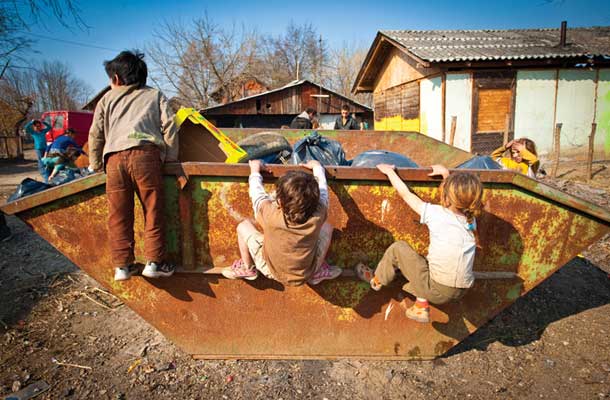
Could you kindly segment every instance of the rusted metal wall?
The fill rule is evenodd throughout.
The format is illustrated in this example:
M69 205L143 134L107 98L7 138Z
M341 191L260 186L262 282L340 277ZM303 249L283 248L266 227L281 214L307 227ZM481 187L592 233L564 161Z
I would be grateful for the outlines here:
M340 142L349 160L362 152L374 149L391 151L406 155L420 166L427 166L437 163L450 167L454 167L471 158L472 154L465 152L421 134L412 132L370 131L333 131L320 131L323 136ZM311 130L293 130L289 129L279 130L273 130L265 129L265 131L280 133L292 144L311 133ZM246 136L262 131L258 129L235 129L227 128L222 131L232 139L238 141ZM181 135L181 150L195 147L200 141L197 133L193 131L193 135ZM205 161L190 153L179 156L181 161Z
M54 193L68 196L34 206L37 194L19 206L26 208L18 213L33 229L188 353L206 358L336 358L426 359L441 355L555 271L590 244L609 231L610 213L535 181L507 171L480 173L485 186L486 210L478 222L482 248L475 259L475 271L515 273L508 279L479 279L462 300L431 309L432 324L420 324L406 318L402 307L412 304L413 298L403 299L399 282L377 293L349 276L313 287L285 287L261 277L254 282L226 280L214 273L238 257L235 228L241 218L252 215L247 190L247 165L183 164L182 169L191 177L187 189L180 191L173 175L177 166L166 169L165 188L167 247L171 258L189 270L169 279L149 280L140 277L124 282L114 282L107 242L107 209L102 175L95 175L66 185ZM330 262L349 269L359 260L374 265L393 240L405 240L423 255L428 247L428 231L381 174L374 169L328 168L331 195L329 221L335 229L329 257ZM438 181L427 177L428 170L402 170L401 176L423 200L438 202ZM140 210L136 214L136 238L142 237L143 221ZM273 169L273 178L281 175L287 168L278 166ZM136 247L138 259L142 262L142 243L138 239ZM272 178L266 187L272 190ZM76 215L81 223L73 224Z

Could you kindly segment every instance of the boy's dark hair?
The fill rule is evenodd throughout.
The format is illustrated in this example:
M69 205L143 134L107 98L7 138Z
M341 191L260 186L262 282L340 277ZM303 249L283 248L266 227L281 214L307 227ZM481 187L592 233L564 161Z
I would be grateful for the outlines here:
M113 59L108 61L104 61L104 66L107 74L110 79L113 79L115 75L118 76L121 85L130 85L137 84L141 87L145 85L147 80L147 65L143 60L144 54L139 52L137 51L123 51Z
M349 106L347 104L343 104L341 107L342 112L343 111L348 111L349 113L350 109Z
M317 110L315 108L309 107L305 110L308 114L313 114L311 115L316 116L317 114Z
M77 134L77 133L73 128L69 128L65 130L64 134L67 135L76 136Z
M287 223L297 224L301 224L305 222L314 214L318 207L320 194L318 184L313 176L302 171L289 171L278 180L277 185L276 195L281 207Z

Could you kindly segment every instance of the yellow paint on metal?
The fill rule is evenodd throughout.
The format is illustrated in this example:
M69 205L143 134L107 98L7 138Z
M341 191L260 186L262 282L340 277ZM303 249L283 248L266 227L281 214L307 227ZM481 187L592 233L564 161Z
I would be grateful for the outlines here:
M194 124L202 125L208 131L219 141L219 147L227 156L225 163L238 163L247 156L246 151L241 148L219 129L210 122L196 110L192 108L180 108L176 114L175 119L179 127L183 122L188 119Z

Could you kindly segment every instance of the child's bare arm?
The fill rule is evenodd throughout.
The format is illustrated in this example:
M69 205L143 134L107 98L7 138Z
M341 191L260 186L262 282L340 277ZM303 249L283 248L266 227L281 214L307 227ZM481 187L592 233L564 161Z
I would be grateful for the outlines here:
M325 174L325 170L323 166L319 162L315 160L311 160L306 163L300 165L311 170L318 183L320 195L320 199L319 202L328 208L329 200L328 187Z
M407 186L396 173L394 165L380 164L376 166L381 172L388 176L390 182L404 201L409 205L409 207L419 215L420 215L423 207L424 202L411 192Z
M266 201L271 201L271 198L266 192L263 185L263 179L260 171L265 169L264 163L260 160L250 160L249 163L250 167L249 186L249 194L252 201L255 218L256 218L261 205Z

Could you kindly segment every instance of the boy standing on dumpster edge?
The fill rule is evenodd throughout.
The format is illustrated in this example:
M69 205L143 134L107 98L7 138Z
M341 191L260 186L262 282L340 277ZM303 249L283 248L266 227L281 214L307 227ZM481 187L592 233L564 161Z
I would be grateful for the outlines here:
M106 171L106 190L109 208L108 236L115 273L114 280L128 280L137 270L134 261L134 192L140 200L145 217L144 250L146 262L142 275L150 278L167 277L173 274L175 267L165 260L164 223L162 179L162 162L176 162L178 158L178 140L174 118L167 99L159 90L146 86L147 67L140 52L123 51L112 60L103 62L112 89L102 97L96 107L88 141L89 147L90 171Z

